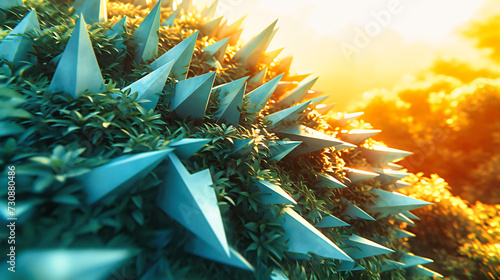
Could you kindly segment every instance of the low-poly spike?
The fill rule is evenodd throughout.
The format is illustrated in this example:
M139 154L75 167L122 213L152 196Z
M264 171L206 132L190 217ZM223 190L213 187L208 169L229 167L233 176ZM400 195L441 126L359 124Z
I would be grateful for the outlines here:
M374 136L381 132L381 130L369 129L353 129L353 130L346 131L348 130L343 130L339 136L339 138L347 142L357 145L361 144L365 140Z
M262 56L260 62L267 65L271 64L278 56L284 49L285 48L281 48L281 49L274 50L266 53Z
M424 267L422 265L418 265L413 267L412 267L407 270L408 272L407 276L408 275L416 277L422 277L420 276L428 277L432 277L433 279L438 278L444 278L443 275Z
M212 92L218 92L218 100L221 101L230 94L240 89L241 86L244 85L249 76L247 76L224 84L213 87Z
M290 122L298 120L300 117L302 112L306 109L310 102L304 102L306 103L299 104L294 106L274 113L266 116L263 119L264 122L270 122L268 126L270 128L274 128L280 125L284 122Z
M248 112L252 113L256 113L265 107L265 106L271 97L275 90L279 82L283 75L281 74L259 87L248 93L245 97L249 104L251 104L249 107Z
M245 91L246 87L246 82L237 89L230 93L220 101L219 109L213 114L217 118L217 122L223 121L228 124L237 125L239 122L240 116L240 112L242 105Z
M276 92L280 93L284 92L288 90L290 90L298 86L299 82L293 81L294 82L285 81L281 81L278 84L277 88L276 86ZM281 73L284 74L286 73Z
M36 58L29 52L33 51L32 47L33 41L30 39L23 36L18 36L34 30L40 31L40 28L36 12L33 8L29 13L24 16L24 17L4 39L0 41L0 57L12 62L16 63L22 61L30 61L34 62ZM22 0L21 3L22 6Z
M297 204L295 200L280 187L276 185L263 180L254 180L255 184L254 186L261 192L264 194L260 197L259 196L259 201L264 204L291 204L295 205Z
M211 142L211 139L197 138L184 138L178 141L168 143L169 148L170 147L175 148L174 153L181 159L186 159L192 156L207 144Z
M348 149L357 148L357 146L346 142L345 142L342 144L338 145L334 147L336 151L345 150L343 149Z
M278 20L276 20L259 34L253 38L240 49L237 51L234 57L235 60L248 65L253 65L257 64L258 60L259 60L261 55L265 50L264 48L267 43L267 41L271 35L276 24Z
M322 217L321 221L314 225L317 227L322 228L336 227L349 226L351 226L349 224L332 215L329 215L329 214Z
M233 40L232 39L236 34L239 39L239 35L236 33L240 33L242 29L240 29L241 26L246 16L243 16L243 17L237 20L230 25L228 25L225 21L222 25L222 26L217 35L217 38L221 39L229 36L231 37L230 42L231 44Z
M173 27L175 24L175 20L177 17L180 11L180 9L178 9L174 11L166 20L161 23L161 26L169 27Z
M122 156L114 159L108 163L97 167L82 175L77 178L84 187L84 191L87 196L87 203L93 203L110 194L118 194L126 191L155 168L160 162L164 160L173 149L166 149L157 151Z
M175 91L169 108L175 112L179 117L184 118L191 117L196 119L200 119L204 116L210 95L216 72L211 72L206 74L205 74L181 81L176 84Z
M107 31L105 35L108 39L113 38L117 41L118 41L116 45L120 47L121 48L125 48L127 47L123 44L124 38L120 36L127 32L127 16L124 16L121 20L116 23Z
M83 15L76 22L74 29L59 62L49 87L49 91L54 92L59 92L61 91L69 93L75 98L80 97L85 91L98 92L105 89L104 83L98 63L86 28L86 24Z
M12 272L7 269L8 263L3 264L0 274L0 279L40 279L63 280L70 279L75 280L98 279L104 279L111 277L111 273L123 265L125 261L137 254L137 251L132 249L99 249L39 249L23 251L16 256L16 260L20 263L28 263L31 265L25 269L16 269L14 277Z
M313 73L307 73L303 74L298 74L290 76L290 75L286 77L286 79L284 80L291 81L297 81L299 82L310 76Z
M309 79L306 81L301 82L296 88L286 93L279 99L278 104L281 106L290 106L304 99L308 92L314 84L317 81L318 77L314 77L316 78Z
M230 252L226 237L222 220L215 192L212 186L211 172L207 169L191 175L175 154L170 153L166 161L168 170L159 191L157 199L157 205L166 213L197 236L213 247L230 257Z
M267 67L264 67L260 72L255 75L248 81L249 85L262 85L264 81L267 71Z
M296 212L290 208L286 208L280 220L282 226L285 231L285 236L288 240L288 251L294 253L303 254L307 254L310 252L325 258L336 259L344 261L352 262L354 261L336 245Z
M414 255L415 254L410 253L406 253L404 252L400 259L398 261L404 264L403 268L408 268L414 266L421 265L429 263L433 263L433 260L431 259L426 258Z
M205 23L199 27L199 30L201 30L205 36L213 37L217 32L220 25L223 17L222 16L218 18L217 18L206 23Z
M275 268L274 270L273 268L270 278L270 280L289 280L284 273L280 270Z
M364 267L361 266L351 262L341 262L339 266L336 269L336 271L342 271L340 272L351 271L361 271L365 270Z
M160 96L158 94L162 92L171 70L174 63L173 61L157 69L125 88L121 90L123 91L130 90L130 94L137 92L138 96L137 101L144 101L139 104L148 111L150 110L154 110L158 102Z
M410 238L415 237L415 234L412 233L404 230L398 229L396 227L395 232L392 237L397 239L400 238Z
M263 51L267 50L267 49L269 46L272 40L276 34L279 29L279 27L275 29L271 32L271 33L266 42L263 48Z
M215 16L217 7L218 5L218 0L215 0L212 4L205 9L203 10L202 14L202 18L211 19Z
M274 71L279 74L282 73L287 73L290 71L292 60L293 62L293 56L288 56L280 60L279 61L278 65L274 68Z
M413 221L401 213L400 213L393 216L396 221L398 221L406 223L410 226L411 226L415 227L416 225Z
M274 143L270 143L269 145L270 155L271 160L274 160L279 161L286 156L293 150L297 147L303 142L299 141L284 141L278 140Z
M316 105L315 110L319 113L323 115L325 115L337 104L335 103L331 104L322 104ZM354 142L353 144L355 144Z
M382 180L383 182L387 184L396 182L400 179L401 179L411 175L410 174L405 172L399 171L394 170L390 169L372 168L372 171L376 172L379 174L378 179Z
M371 192L379 196L373 200L376 205L369 206L367 210L371 213L378 214L380 218L387 217L388 215L395 214L411 210L429 205L432 205L432 203L427 202L406 196L402 194L385 191L378 189L372 189Z
M136 63L139 64L143 61L147 61L152 59L158 55L158 51L159 39L158 33L160 25L161 5L161 1L158 1L148 15L144 19L139 26L135 31L132 36L133 41L137 44L135 51L135 56L134 58ZM160 68L158 67L152 69Z
M322 149L342 144L347 144L347 143L312 129L303 125L297 125L299 124L293 126L282 129L277 133L292 140L301 141L303 142L298 148L292 151L291 155L297 155L314 151L322 150ZM309 104L307 102L303 104Z
M346 199L342 198L342 203L346 205L347 206L343 212L342 212L341 216L344 217L351 219L361 219L373 221L377 221L376 220L360 208L352 203Z
M107 17L106 0L86 0L74 14L80 14L84 16L89 24L106 22L108 19Z
M377 164L381 166L385 165L393 161L399 160L403 158L412 154L411 152L380 146L374 146L373 149L369 149L363 148L362 151L363 155L367 158L367 160L374 164Z
M187 77L188 70L191 60L195 46L198 35L198 31L195 31L193 34L178 44L161 56L151 63L151 67L154 69L158 68L172 60L176 61L172 69L174 76L178 80L185 80Z
M344 167L343 170L345 171L347 176L351 182L351 183L355 183L359 182L379 176L379 174L372 172Z
M331 96L319 96L321 97L317 97L309 100L307 100L311 102L310 105L313 106L314 109L316 105L321 103L321 102L325 100L329 97Z
M359 259L372 256L385 254L394 252L394 250L385 247L381 245L367 239L361 237L357 235L353 234L347 238L349 239L344 241L344 244L348 246L342 249L353 259Z
M229 43L229 37L227 37L213 44L203 48L203 52L213 56L216 60L222 63L224 59L225 52Z
M23 0L2 0L0 3L0 8L6 10L12 7L19 6L23 6Z
M386 261L381 264L381 271L379 272L384 272L393 270L399 268L403 267L404 265L405 264L396 261L390 260L384 260Z
M358 112L354 113L344 114L342 118L338 120L341 126L345 126L348 122L356 120L358 118L364 114L364 112Z
M318 173L318 178L320 181L320 183L318 183L314 186L316 187L321 188L346 188L348 187L335 178L329 175L325 174Z
M390 189L394 191L397 190L408 187L413 186L411 185L413 184L402 181L397 181L392 185L391 184Z
M254 271L253 266L240 254L236 251L233 247L229 246L229 255L217 248L212 246L200 238L196 238L189 242L185 248L186 251L192 254L208 259L242 269L250 271Z
M246 139L237 139L233 140L234 144L232 155L233 154L240 156L243 156L251 152L252 148L253 148L255 143L255 139L253 138L248 138Z
M406 211L401 214L403 214L407 217L411 219L418 220L420 220L420 218L411 212L407 211Z

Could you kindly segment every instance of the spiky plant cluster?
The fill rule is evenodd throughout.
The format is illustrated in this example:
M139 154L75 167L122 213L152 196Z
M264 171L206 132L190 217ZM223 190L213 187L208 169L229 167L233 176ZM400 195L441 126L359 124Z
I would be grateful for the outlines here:
M411 153L386 147L368 138L380 132L355 119L362 114L346 114L333 119L323 116L332 106L320 104L324 97L311 98L309 93L316 79L289 73L291 59L275 60L280 51L265 52L275 32L275 22L244 45L237 45L241 21L229 25L213 17L215 4L199 12L186 0L174 10L170 0L149 6L139 1L128 3L99 0L76 1L70 6L59 1L26 1L9 0L1 3L1 65L0 162L2 186L16 185L2 190L2 217L6 222L16 217L15 262L3 262L7 279L351 279L405 279L439 275L420 266L431 261L408 252L406 239L413 236L402 229L416 218L409 210L430 204L392 191L409 186L399 180L407 175L393 162ZM12 210L6 203L15 200Z

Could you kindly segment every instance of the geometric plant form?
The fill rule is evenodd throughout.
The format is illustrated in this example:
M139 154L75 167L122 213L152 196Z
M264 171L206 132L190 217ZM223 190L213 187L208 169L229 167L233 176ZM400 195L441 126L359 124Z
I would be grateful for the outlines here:
M342 197L342 202L348 206L346 208L341 215L345 218L348 219L362 219L366 220L375 221L376 220L360 208L349 201L343 198Z
M369 240L353 234L353 235L349 236L347 241L344 243L349 247L343 248L346 253L354 259L358 259L372 256L391 253L395 251L387 248Z
M134 61L139 64L143 61L147 61L152 59L158 55L158 32L160 25L160 19L161 1L158 1L154 7L135 31L133 35L134 42L137 44L137 49L136 47Z
M374 189L370 192L372 192L379 196L375 200L375 205L367 207L370 213L379 214L379 218L387 217L388 215L402 213L400 212L408 211L422 207L427 206L433 204L428 202L423 201L409 197L402 194L384 191L379 189Z
M97 23L95 22L102 23L107 21L106 0L85 0L85 1L75 13L75 14L79 15L80 14L84 16L90 24Z
M302 143L301 141L282 141L278 140L280 141L275 141L274 143L270 143L269 148L270 155L270 159L273 160L279 161L289 154L289 153Z
M25 37L19 36L33 30L40 31L40 29L35 9L28 13L18 25L6 36L0 42L0 58L4 58L9 61L14 62L27 61L31 61L35 58L30 53L32 49L32 40Z
M215 77L215 72L211 72L206 74L198 76L185 80L179 81L176 86L174 95L171 101L170 107L179 117L184 118L191 117L195 119L201 119L205 114L205 110L207 106L209 99L213 82Z
M274 184L261 180L257 180L255 185L258 189L258 190L264 194L260 199L261 202L265 204L297 204L295 200L289 195L280 187Z

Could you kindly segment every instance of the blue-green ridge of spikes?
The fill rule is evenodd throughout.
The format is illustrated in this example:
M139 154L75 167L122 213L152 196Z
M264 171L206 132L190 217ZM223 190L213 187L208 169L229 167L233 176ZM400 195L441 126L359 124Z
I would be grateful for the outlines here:
M315 185L315 187L320 188L346 188L348 187L335 178L331 176L326 174L318 173L317 175L320 182Z
M162 92L174 63L174 61L170 61L172 62L166 64L143 77L132 84L122 89L122 91L130 90L130 94L137 92L138 94L137 101L143 101L139 104L148 111L150 110L154 110L159 100L159 93Z
M342 197L341 202L347 206L343 212L341 214L342 217L350 220L351 219L362 219L372 221L376 221L375 219L363 210L346 199Z
M317 80L318 78L319 77L315 77L310 79L309 78L305 81L301 82L296 88L286 93L281 97L277 103L280 106L290 106L296 103L301 101L305 98L309 91Z
M239 90L240 87L245 83L248 78L248 76L241 78L212 88L212 92L216 92L216 90L219 94L218 99L218 101L222 101L227 95L235 91Z
M408 272L407 275L418 277L424 276L425 277L432 277L433 279L437 277L438 278L444 278L443 275L424 267L422 265L419 265L411 267L406 271Z
M347 178L352 182L350 183L357 183L366 180L374 178L379 176L379 174L372 172L361 170L344 167L343 169L346 174Z
M366 157L368 161L379 166L383 166L393 161L399 160L403 158L412 154L411 152L380 146L374 146L373 149L362 148L362 154Z
M394 235L393 233L393 238L397 239L402 238L410 238L415 237L415 234L412 233L401 229L396 228L395 231Z
M347 131L342 131L340 135L339 134L339 138L347 142L357 145L361 144L361 143L367 139L372 137L380 133L381 131L382 130L370 129L355 129Z
M174 111L180 118L185 118L190 117L195 119L199 119L203 118L210 96L216 72L211 72L185 80L179 81L176 85L174 94L170 103L170 109Z
M135 54L134 59L137 65L143 61L147 61L152 59L158 55L158 51L159 39L158 33L160 25L161 5L161 1L158 1L148 15L144 19L134 32L132 36L133 41L138 45L135 49ZM158 67L160 66L152 68L155 69L160 68Z
M175 154L171 152L166 159L166 166L169 170L163 179L163 183L159 186L159 193L157 197L157 205L167 214L185 227L198 237L219 251L230 257L230 250L228 245L215 191L212 187L212 181L210 173L208 169L192 174L191 175Z
M235 125L239 125L240 114L240 110L242 106L243 102L244 95L246 87L246 83L241 85L235 90L231 92L225 97L220 101L219 109L213 115L218 119L215 121L219 122L223 121L228 124Z
M76 99L85 92L88 91L93 93L103 91L105 87L101 72L86 28L86 24L83 15L76 22L74 29L58 64L48 90L52 92L65 92L70 93Z
M233 247L229 246L229 255L217 248L215 248L208 244L200 238L195 238L186 245L185 250L190 253L201 257L225 264L242 269L250 271L254 271L253 266L240 254L236 251Z
M5 279L37 279L68 280L107 279L113 271L123 265L125 261L136 255L138 250L132 249L90 249L49 249L29 250L20 252L16 259L19 264L30 264L24 269L16 269L15 275L10 271L7 270L7 262L1 267L0 278Z
M290 208L286 208L282 216L279 221L285 231L285 236L288 240L288 252L307 255L310 252L325 258L336 259L344 261L353 262L351 258L336 245L302 217L296 212Z
M432 205L432 203L427 202L403 195L404 194L390 192L378 189L373 189L370 191L378 196L373 201L375 205L368 206L367 211L374 214L379 214L379 218L383 218L393 214L401 213L402 212L411 210L430 205Z
M273 143L272 141L269 145L270 158L273 160L279 161L285 157L302 143L301 141L289 141L277 140Z
M113 193L118 194L126 191L141 179L149 173L164 160L174 149L165 149L156 151L137 154L124 155L120 157L116 158L105 164L92 169L89 172L75 178L83 185L87 203L93 203Z
M270 129L274 128L279 126L285 122L290 122L295 121L299 119L303 111L307 108L310 103L311 102L304 102L306 103L299 104L276 112L266 116L263 119L264 122L269 122L268 126L266 126Z
M114 37L115 43L116 41L115 46L120 49L126 49L126 45L123 43L125 40L122 36L123 34L127 32L127 20L128 20L127 16L124 16L121 20L114 24L105 34L106 38L110 39Z
M13 7L18 6L22 6L24 5L22 0L2 0L0 3L0 8L5 10L10 8Z
M211 19L215 16L218 4L218 0L215 0L215 1L203 10L201 14L202 18Z
M350 226L349 224L334 216L329 214L328 214L324 216L323 216L320 222L316 223L315 226L315 227L324 228L337 227Z
M250 105L247 111L249 113L256 113L263 109L269 100L276 89L280 80L284 76L281 74L264 84L250 92L244 97Z
M227 37L214 43L202 49L203 52L213 56L213 59L221 63L223 62L225 53L228 46L230 37ZM211 65L211 66L216 67L215 61L211 60L207 62Z
M170 27L176 26L175 25L175 20L177 17L180 11L179 9L176 9L166 20L161 23L161 26Z
M29 52L33 51L32 47L33 41L29 38L23 36L19 36L31 31L40 31L40 28L36 12L33 8L29 13L25 15L23 19L19 22L9 34L5 36L3 40L0 40L0 57L12 62L17 63L21 61L29 61L33 62L37 59Z
M343 249L351 258L355 259L359 259L367 257L396 252L393 250L385 247L379 244L354 234L353 234L346 239L343 244L347 246Z
M279 186L263 180L259 180L255 179L254 182L254 187L264 194L257 199L264 204L290 204L295 205L298 203L294 199Z
M184 40L162 55L151 63L151 68L156 69L168 62L174 60L176 61L172 69L173 75L175 79L180 80L186 80L188 71L190 65L195 46L199 31L195 31L194 33Z
M177 141L168 143L168 147L170 147L175 148L174 152L177 156L178 158L183 159L187 159L193 155L201 149L207 144L211 142L211 139L197 138L184 138Z
M246 65L253 65L257 64L262 54L265 50L265 48L277 22L277 19L260 33L254 37L237 51L234 57L235 60Z
M106 22L108 20L107 16L107 12L106 5L107 0L86 0L78 9L74 14L80 14L84 16L89 24Z

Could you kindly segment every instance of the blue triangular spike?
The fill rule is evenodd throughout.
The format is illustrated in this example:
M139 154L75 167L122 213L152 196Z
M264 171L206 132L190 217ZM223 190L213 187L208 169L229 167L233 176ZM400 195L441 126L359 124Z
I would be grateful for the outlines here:
M318 178L320 181L320 183L316 184L315 187L322 188L346 188L348 187L335 178L329 175L325 174L318 173Z
M255 65L258 61L265 50L264 47L266 46L268 38L270 37L277 22L277 20L274 22L256 36L254 37L239 50L236 53L234 57L235 60L245 64L246 65Z
M411 212L407 211L403 212L403 214L407 217L411 219L418 220L420 220L420 218Z
M417 256L411 253L406 253L404 252L400 259L398 261L404 264L403 268L408 268L414 266L421 265L435 262L431 259L426 258L418 256Z
M352 129L354 130L345 131L341 131L341 133L338 137L347 142L357 145L361 144L365 140L374 136L381 132L381 130L369 129Z
M248 80L249 85L254 86L259 86L263 84L267 73L267 67L265 67L255 75L251 77L249 81Z
M248 76L232 81L228 83L213 87L212 92L216 92L216 90L219 94L218 100L220 101L224 98L229 94L237 90L245 83L248 78Z
M13 278L12 272L7 269L6 265L2 266L2 270L0 273L0 279L40 279L63 280L69 279L74 280L99 279L105 279L110 276L113 271L123 265L126 261L138 253L133 249L100 249L44 249L23 251L16 257L16 261L21 264L31 264L27 269L17 269Z
M207 169L191 175L175 154L171 153L166 160L168 171L161 186L157 199L157 205L166 213L193 233L210 245L230 257L230 250L227 241L215 191L212 185L211 172Z
M296 212L290 208L285 208L285 211L280 219L280 223L285 231L285 236L288 240L288 251L294 253L307 255L310 252L325 258L336 259L344 261L353 262L353 260L336 245L302 217Z
M386 261L381 264L381 268L380 272L384 272L393 270L399 268L403 267L405 265L401 263L393 260L384 260Z
M315 226L320 228L339 227L346 226L350 226L349 224L332 215L326 214L328 215L323 216L320 222L318 222Z
M207 106L216 72L211 72L206 74L205 74L181 81L176 84L174 95L170 103L170 109L174 111L179 117L184 118L191 117L197 119L203 118Z
M240 254L236 251L233 247L229 246L229 255L219 249L215 248L199 238L196 238L189 242L185 248L186 251L192 254L215 261L235 267L250 271L254 271L253 266Z
M422 265L418 265L416 266L411 267L407 270L408 272L407 276L408 275L415 277L422 277L420 276L428 277L432 277L433 279L438 278L444 278L443 275L424 267Z
M379 217L382 218L386 217L392 214L395 214L411 210L430 205L433 205L431 203L413 198L406 196L402 194L385 191L378 189L373 189L370 191L378 196L374 200L374 205L368 207L368 212L375 214L379 214Z
M274 160L279 161L286 156L292 151L299 146L302 142L300 141L284 141L278 140L274 142L276 143L271 143L269 144L270 156L271 160Z
M378 177L380 175L379 174L372 172L361 170L344 167L343 169L351 183L357 183L366 180Z
M228 124L237 125L239 124L240 115L240 111L242 106L244 95L246 87L246 83L245 83L222 99L220 102L219 108L214 114L217 119L217 122L223 121Z
M16 63L22 61L31 61L33 62L37 59L31 54L29 53L33 51L32 44L34 43L31 39L21 36L20 35L33 30L40 31L40 28L36 12L33 8L29 13L24 16L24 17L8 35L4 37L4 39L0 41L0 57L12 62Z
M175 148L174 153L181 159L187 159L193 155L197 152L207 144L211 142L211 139L197 138L184 138L180 140L173 142L169 142L168 145L170 147Z
M203 48L203 52L208 54L212 56L218 61L221 63L223 62L225 52L229 43L230 36L216 42L215 43Z
M416 235L410 232L404 230L398 229L396 227L395 232L393 235L393 238L397 239L402 238L411 238L416 236Z
M205 9L204 10L202 13L202 18L212 19L215 16L217 7L218 5L218 0L215 0L212 4Z
M157 151L126 155L113 159L108 163L97 167L88 172L76 178L84 187L84 191L87 196L87 203L93 203L99 200L105 196L113 193L117 194L125 191L131 187L155 168L160 162L164 160L173 149L166 149Z
M133 41L137 44L135 51L134 61L139 64L143 61L147 61L152 59L158 55L158 51L159 39L158 33L160 25L161 1L158 1L148 15L144 19L139 26L135 31L132 36ZM155 67L152 69L156 69L160 67Z
M245 97L248 102L252 106L249 106L248 113L256 113L265 107L265 106L269 100L276 89L280 80L284 76L281 74L266 83L247 94Z
M115 46L120 49L125 49L127 45L123 44L124 40L125 40L122 36L123 34L127 32L127 20L128 20L127 16L124 16L121 20L114 24L105 34L105 35L108 39L113 38L115 43Z
M315 108L316 105L321 103L321 102L325 100L329 97L331 96L319 96L321 97L317 97L309 100L307 100L311 102L310 105L313 106L315 106L312 108Z
M276 185L263 180L254 180L255 184L254 186L261 192L265 194L258 198L260 202L266 204L290 204L297 205L296 201L287 193L280 187Z
M291 107L274 113L266 116L263 119L264 122L269 122L268 127L269 128L275 128L279 126L285 122L290 122L298 120L302 114L303 111L308 107L309 103L310 102L304 102L306 103L299 104Z
M180 9L178 9L174 11L165 21L161 23L161 26L172 27L175 25L175 20L177 17L180 11Z
M133 94L134 92L138 92L138 96L137 101L144 101L139 104L148 111L150 110L154 110L158 102L159 98L159 93L162 92L171 70L174 62L173 61L157 69L130 85L123 89L122 88L122 92L130 89L130 94Z
M239 156L243 156L247 154L251 151L254 146L255 142L255 139L253 138L249 138L245 139L233 139L234 145L232 154L238 155Z
M339 266L336 269L336 271L344 272L347 271L361 271L365 270L362 266L355 264L357 263L349 262L341 262Z
M397 221L403 222L408 224L408 226L412 226L415 227L416 225L413 221L401 213L395 215L393 215L393 218Z
M318 77L314 77L301 82L296 88L286 93L279 99L278 104L281 106L290 106L298 102L299 102L305 98L308 92L312 87L316 81L317 81Z
M86 91L97 92L105 90L104 82L92 46L86 27L86 23L82 15L76 22L75 26L70 38L59 62L49 87L49 91L54 92L59 92L61 91L69 93L76 99Z
M385 184L390 184L411 175L411 174L405 172L389 169L376 168L372 168L372 172L373 171L379 174L378 179L382 180Z
M107 0L86 0L79 8L74 14L80 14L84 16L87 20L89 24L106 22L108 20L107 16L107 12L106 5Z
M12 7L18 6L22 6L24 5L22 0L2 0L0 3L0 8L6 10Z
M381 245L367 239L361 237L357 235L353 234L354 235L349 236L347 240L343 241L346 246L343 250L353 259L359 259L372 256L396 252L393 250L385 247Z
M382 146L373 146L372 149L368 149L364 148L362 150L363 155L366 157L369 162L382 166L387 164L393 161L399 160L403 158L412 154L411 152L390 148Z
M194 33L161 56L151 63L151 67L154 69L158 68L172 60L176 61L172 69L174 77L178 80L185 80L187 77L188 70L191 60L195 46L198 35L198 31L195 31Z
M347 206L343 212L342 212L341 216L348 219L362 219L366 220L375 221L376 220L360 208L344 198L342 198L342 203L346 205Z

